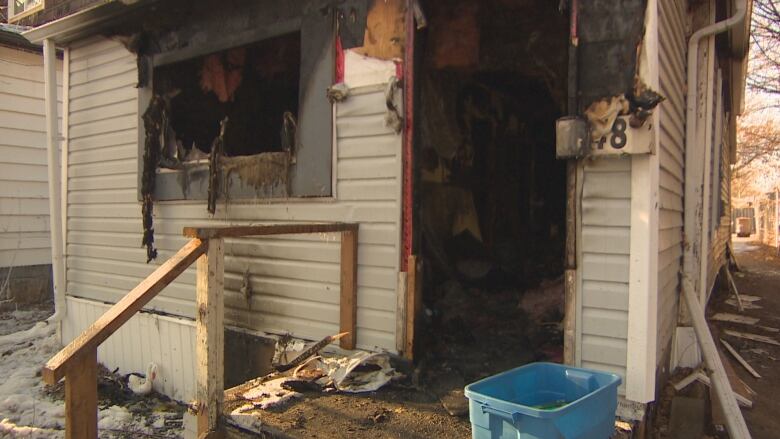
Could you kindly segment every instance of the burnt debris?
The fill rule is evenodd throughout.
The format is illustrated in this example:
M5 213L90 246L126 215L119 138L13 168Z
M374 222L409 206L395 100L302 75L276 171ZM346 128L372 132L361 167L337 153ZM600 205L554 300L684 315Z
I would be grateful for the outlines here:
M154 244L153 211L153 199L156 177L156 171L160 158L163 119L166 111L164 98L155 95L143 116L145 132L145 143L143 161L143 169L141 185L143 231L142 245L147 249L147 263L157 258L157 250Z

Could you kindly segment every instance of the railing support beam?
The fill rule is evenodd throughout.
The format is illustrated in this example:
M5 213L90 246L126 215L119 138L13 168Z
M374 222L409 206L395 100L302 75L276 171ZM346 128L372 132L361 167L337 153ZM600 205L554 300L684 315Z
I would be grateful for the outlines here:
M208 250L197 261L196 288L197 313L196 318L196 371L197 387L196 391L198 438L220 431L218 423L222 408L224 393L224 297L223 293L224 283L224 243L222 238L213 238L208 240Z
M358 229L350 230L341 232L340 283L340 332L348 332L348 334L340 339L340 344L341 348L350 350L355 349L356 343L357 283L357 261Z
M82 352L75 358L72 366L68 369L65 379L66 425L66 439L96 439L98 434L97 425L97 351L95 347Z

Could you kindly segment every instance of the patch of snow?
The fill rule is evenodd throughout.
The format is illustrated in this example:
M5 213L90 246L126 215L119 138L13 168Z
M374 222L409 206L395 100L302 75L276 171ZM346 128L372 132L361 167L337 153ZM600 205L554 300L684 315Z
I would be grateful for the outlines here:
M243 394L244 398L252 401L252 406L264 409L283 404L293 398L297 398L303 395L295 391L284 389L283 384L294 379L287 377L283 377L264 382L254 387Z
M29 342L32 340L52 335L56 330L55 325L44 322L38 322L31 328L24 331L14 332L6 335L0 336L0 348L4 348L11 345Z
M18 310L3 314L0 315L0 336L4 336L8 334L26 330L34 326L37 322L41 322L51 315L52 311L49 309L44 309L40 310Z
M45 385L40 376L41 367L55 354L61 349L54 330L54 326L39 322L31 328L10 333L0 336L0 409L0 438L65 438L65 412L64 401L55 399L45 391ZM98 410L99 437L103 438L126 437L131 433L156 434L162 437L180 437L180 432L167 429L162 433L156 432L155 428L165 427L164 415L157 413L151 414L148 420L145 416L134 415L125 407L114 405ZM18 311L1 316L5 327L13 327L15 321L19 329L24 327L25 318L30 316Z
M44 328L36 326L28 330L10 334L0 337L0 345L4 351L0 353L0 374L4 379L0 384L0 415L3 419L0 429L7 437L27 437L28 433L32 437L63 437L65 432L60 431L64 426L64 404L60 401L53 401L44 393L44 384L39 376L39 372L43 364L61 348L51 327Z
M126 408L114 405L98 411L98 426L99 430L120 430L124 428L132 422L132 415Z
M63 437L63 431L35 427L19 426L12 423L7 419L0 420L0 437L12 437L10 438L21 437L35 439L47 439L55 437Z

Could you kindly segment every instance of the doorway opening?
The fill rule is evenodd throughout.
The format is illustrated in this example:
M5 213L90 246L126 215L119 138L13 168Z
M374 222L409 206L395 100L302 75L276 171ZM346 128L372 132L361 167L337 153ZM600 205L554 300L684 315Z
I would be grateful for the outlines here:
M429 25L426 32L419 35L415 76L418 88L415 148L418 186L417 245L424 258L422 324L417 329L416 356L441 373L442 369L469 382L534 360L561 361L563 308L566 199L566 163L555 158L555 122L566 110L568 43L568 16L557 4L546 0L430 1L423 3Z

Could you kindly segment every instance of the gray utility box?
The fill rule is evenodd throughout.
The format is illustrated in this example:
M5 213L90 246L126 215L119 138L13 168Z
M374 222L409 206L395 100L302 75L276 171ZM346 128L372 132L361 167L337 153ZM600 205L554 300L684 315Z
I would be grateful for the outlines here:
M568 116L556 120L556 157L559 159L565 159L582 157L586 155L589 149L589 139L588 124L584 119L573 116Z

